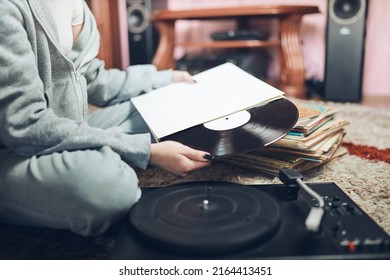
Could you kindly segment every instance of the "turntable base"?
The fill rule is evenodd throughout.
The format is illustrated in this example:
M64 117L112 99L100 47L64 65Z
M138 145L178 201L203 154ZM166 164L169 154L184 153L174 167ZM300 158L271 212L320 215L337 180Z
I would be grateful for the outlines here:
M238 184L221 182L194 182L159 188L144 188L141 200L131 209L129 217L123 221L111 259L137 259L141 260L152 259L390 259L390 236L383 230L334 183L307 184L325 199L325 211L319 232L312 233L305 228L305 220L311 207L317 202L305 192L300 192L297 199L286 199L286 185L260 185L246 186Z

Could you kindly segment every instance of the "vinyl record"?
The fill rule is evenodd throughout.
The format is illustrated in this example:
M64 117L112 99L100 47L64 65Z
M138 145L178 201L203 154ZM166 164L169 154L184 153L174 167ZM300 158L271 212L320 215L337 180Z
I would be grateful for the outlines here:
M280 208L276 201L266 193L252 187L225 182L191 182L167 187L145 194L135 206L130 210L129 219L133 233L137 235L139 240L152 247L188 255L217 254L241 250L265 242L274 236L279 228L281 220L281 213Z
M206 151L216 157L224 156L239 153L244 153L268 145L281 138L293 128L297 121L299 116L297 107L290 101L283 98L258 107L252 108L246 111L242 111L204 124L198 125L165 137L160 140L164 141L169 140L176 141L196 149Z

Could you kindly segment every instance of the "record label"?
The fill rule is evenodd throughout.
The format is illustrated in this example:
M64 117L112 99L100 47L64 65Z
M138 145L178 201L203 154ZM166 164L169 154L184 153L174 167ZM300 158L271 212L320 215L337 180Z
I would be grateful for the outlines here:
M235 113L234 113L224 117L202 124L206 127L205 128L216 131L221 131L236 128L245 124L250 120L251 116L251 114L247 111L240 111Z

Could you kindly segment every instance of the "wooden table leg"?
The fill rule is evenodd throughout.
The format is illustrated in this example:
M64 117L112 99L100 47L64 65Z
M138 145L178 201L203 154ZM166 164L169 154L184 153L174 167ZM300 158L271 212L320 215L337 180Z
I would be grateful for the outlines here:
M281 43L281 70L280 75L281 89L286 92L286 95L291 95L298 98L305 98L305 73L304 64L300 41L300 26L302 15L290 15L281 19L280 31Z
M175 69L174 53L175 31L174 26L175 28L175 21L155 21L155 25L159 32L159 43L152 63L160 70L167 69Z

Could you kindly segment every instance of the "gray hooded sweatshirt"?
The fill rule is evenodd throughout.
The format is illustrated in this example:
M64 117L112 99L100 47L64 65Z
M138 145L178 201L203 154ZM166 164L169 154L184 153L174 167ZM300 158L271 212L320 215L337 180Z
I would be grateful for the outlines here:
M99 47L99 36L96 23L89 8L85 5L84 26L70 53L66 57L60 50L57 30L54 20L45 0L0 0L0 151L9 150L22 156L44 155L68 150L98 149L104 146L108 146L121 156L123 161L145 169L149 161L151 140L149 134L129 135L124 133L118 127L105 130L89 126L86 122L88 102L101 107L128 100L132 97L170 83L172 71L157 71L153 65L131 66L125 71L114 69L106 70L102 61L96 58Z

